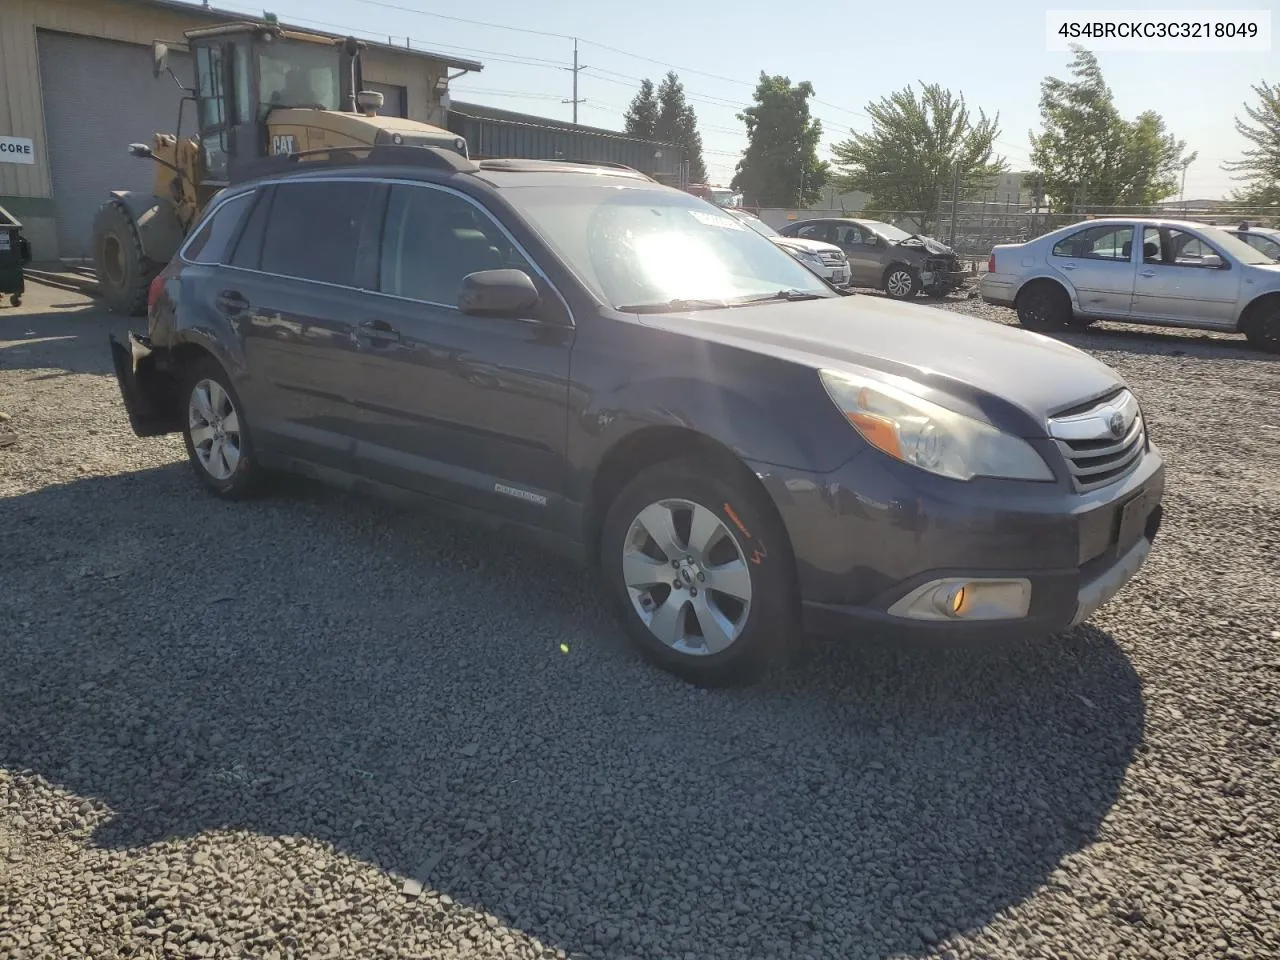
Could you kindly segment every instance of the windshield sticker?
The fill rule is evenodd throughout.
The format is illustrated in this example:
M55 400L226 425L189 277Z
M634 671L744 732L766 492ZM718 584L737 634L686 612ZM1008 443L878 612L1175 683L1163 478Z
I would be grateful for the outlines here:
M696 220L704 225L742 231L746 229L744 225L732 217L727 215L699 210L689 210L690 215Z

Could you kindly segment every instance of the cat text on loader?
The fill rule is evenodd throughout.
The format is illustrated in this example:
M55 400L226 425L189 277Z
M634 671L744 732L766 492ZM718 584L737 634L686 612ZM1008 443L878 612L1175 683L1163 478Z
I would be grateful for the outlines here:
M278 24L243 22L186 31L185 38L195 63L194 85L188 89L167 66L168 43L155 41L155 77L167 73L184 91L174 133L155 133L152 144L130 144L130 154L156 163L152 191L114 191L95 216L93 243L95 267L103 300L111 310L129 315L145 313L148 284L173 257L203 209L223 187L261 172L269 159L286 153L305 163L309 156L328 157L342 149L389 144L444 148L468 155L465 140L446 130L423 123L376 114L383 101L378 92L362 90L360 51L364 44L351 37L343 40L283 29ZM194 105L194 133L183 137L183 113L188 103Z

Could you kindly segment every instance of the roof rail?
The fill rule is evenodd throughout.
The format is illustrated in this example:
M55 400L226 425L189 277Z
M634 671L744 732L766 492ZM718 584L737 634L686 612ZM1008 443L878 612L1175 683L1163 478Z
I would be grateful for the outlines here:
M372 165L393 166L415 166L448 172L475 172L478 168L475 162L451 150L426 146L381 144L325 147L257 159L229 166L229 181L234 183L269 175L339 167Z
M653 182L660 182L634 167L615 162L557 158L498 158L481 159L478 163L480 169L501 169L513 171L531 172L565 166L606 168L628 173L636 177Z

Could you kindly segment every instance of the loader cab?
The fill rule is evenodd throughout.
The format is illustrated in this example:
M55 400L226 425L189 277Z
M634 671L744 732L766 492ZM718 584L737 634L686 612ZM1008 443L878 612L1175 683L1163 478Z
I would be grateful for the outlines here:
M361 89L359 44L353 40L339 41L284 31L271 25L231 24L186 32L186 37L195 62L195 95L198 133L205 167L201 191L215 192L233 179L237 167L274 154L293 152L296 148L287 135L272 139L269 126L273 110L295 108L350 112L355 110L354 91Z

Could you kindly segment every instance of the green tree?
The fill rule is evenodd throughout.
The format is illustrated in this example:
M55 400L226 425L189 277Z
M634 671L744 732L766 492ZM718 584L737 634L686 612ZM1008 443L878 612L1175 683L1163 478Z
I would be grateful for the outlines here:
M632 100L624 116L624 131L630 136L653 141L659 113L659 107L654 85L650 79L644 79L637 94Z
M1185 143L1166 131L1163 119L1154 111L1146 111L1133 121L1126 121L1120 114L1094 54L1077 46L1070 70L1075 80L1047 77L1041 84L1040 108L1043 132L1030 134L1032 164L1043 176L1046 195L1058 209L1080 206L1098 207L1153 204L1176 193L1186 156Z
M697 128L696 114L687 101L683 86L675 71L668 71L657 91L658 113L653 140L666 143L671 143L683 148L688 165L689 180L696 183L704 183L707 179L702 140Z
M743 193L748 201L763 206L802 207L818 199L830 176L829 166L818 159L817 150L822 134L821 122L810 117L809 101L814 95L814 88L808 80L793 86L788 76L770 76L762 72L754 94L754 103L736 116L746 125L748 145L737 165L731 188Z
M910 85L865 107L872 123L870 132L858 133L832 146L837 172L835 183L843 190L857 190L870 194L869 210L918 211L922 218L921 230L926 233L944 195L949 197L958 167L962 188L967 191L984 187L1007 168L1002 158L993 159L994 142L999 134L998 116L989 119L980 108L975 122L963 98L936 84L925 84L918 98Z
M1229 172L1242 175L1234 178L1243 181L1244 186L1233 193L1234 200L1261 205L1280 203L1280 83L1273 85L1263 81L1251 87L1258 99L1257 105L1244 104L1245 113L1252 123L1245 122L1238 115L1235 119L1235 128L1252 146L1244 150L1242 160L1226 162L1222 167Z

